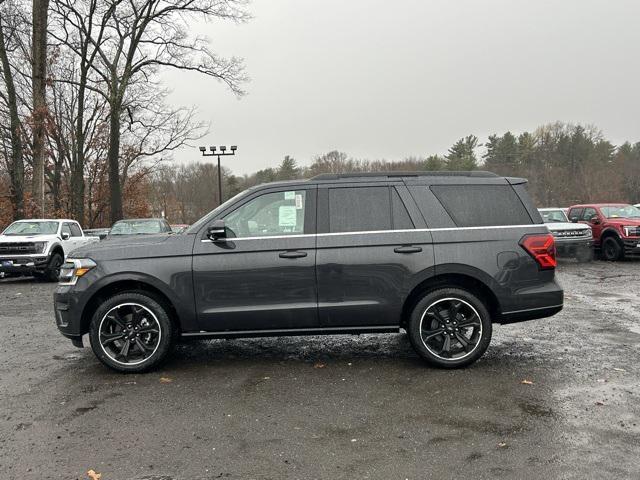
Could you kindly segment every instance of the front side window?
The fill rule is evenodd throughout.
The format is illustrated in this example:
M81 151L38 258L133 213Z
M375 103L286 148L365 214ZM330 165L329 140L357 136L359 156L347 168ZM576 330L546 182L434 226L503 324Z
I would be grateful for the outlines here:
M581 218L582 214L584 210L583 208L577 208L570 210L569 215L569 217L570 221L575 222L579 221Z
M73 236L72 235L72 233L70 227L68 223L64 223L62 226L61 230L61 234L64 235L66 234L69 237Z
M225 225L227 229L227 236L233 238L292 235L304 234L305 222L306 190L292 190L290 191L266 193L249 201L224 217Z
M333 188L329 189L329 232L335 233L340 232L355 232L392 230L391 200L388 186L380 187L355 187Z
M544 223L562 223L569 222L563 210L553 210L539 211L543 219Z

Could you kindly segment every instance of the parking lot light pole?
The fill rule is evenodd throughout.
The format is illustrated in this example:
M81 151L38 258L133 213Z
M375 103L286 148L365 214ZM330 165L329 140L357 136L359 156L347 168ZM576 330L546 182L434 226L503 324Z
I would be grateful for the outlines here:
M218 205L222 204L222 180L221 171L220 156L228 156L235 155L236 149L237 151L237 146L233 145L234 146L230 146L229 152L225 151L227 150L226 146L220 146L217 152L215 146L210 146L208 153L206 147L203 146L199 147L203 157L213 156L217 156L218 187Z

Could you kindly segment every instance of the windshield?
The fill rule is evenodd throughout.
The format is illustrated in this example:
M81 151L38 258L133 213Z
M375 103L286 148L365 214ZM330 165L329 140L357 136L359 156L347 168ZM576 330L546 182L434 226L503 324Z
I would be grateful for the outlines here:
M605 217L610 218L640 218L640 209L634 206L630 205L610 205L608 206L604 206L600 208Z
M151 219L149 220L129 220L119 221L115 223L109 233L111 235L125 235L148 234L154 234L163 233L164 229L162 223L157 220Z
M539 211L543 219L544 223L567 223L568 221L567 217L564 211L560 209L555 209L557 210L553 210Z
M56 235L58 228L58 222L50 221L35 221L31 222L16 222L10 225L3 233L4 235L11 236L21 236L44 235Z

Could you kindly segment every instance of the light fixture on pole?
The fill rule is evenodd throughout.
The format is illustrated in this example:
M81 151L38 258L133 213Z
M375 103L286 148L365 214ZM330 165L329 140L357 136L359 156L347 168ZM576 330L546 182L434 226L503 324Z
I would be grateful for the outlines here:
M237 146L234 145L229 147L231 151L227 152L227 146L220 146L217 152L215 146L209 146L209 152L207 152L207 148L203 146L199 147L200 153L201 151L203 157L217 156L218 187L218 205L222 204L222 176L220 160L220 156L228 156L235 155L236 149L237 151Z

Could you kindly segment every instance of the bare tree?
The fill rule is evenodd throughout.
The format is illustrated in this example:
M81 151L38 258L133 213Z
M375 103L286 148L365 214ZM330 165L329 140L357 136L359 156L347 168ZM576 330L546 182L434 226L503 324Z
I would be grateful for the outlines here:
M187 24L195 18L232 20L240 23L250 18L243 9L247 0L128 0L108 0L99 4L93 14L93 22L84 22L83 2L74 0L56 0L60 10L74 28L89 41L91 47L96 53L96 58L89 64L103 86L99 87L109 105L109 148L107 156L111 199L111 217L113 221L122 218L121 149L121 133L123 119L127 116L128 91L134 85L152 80L160 68L172 68L200 73L221 80L237 95L242 95L241 85L245 80L241 59L236 58L224 59L211 52L207 39L203 37L190 37Z
M42 217L44 215L44 173L46 138L47 106L46 99L47 65L47 25L49 0L33 0L32 9L32 81L33 107L33 164L32 187L32 198L34 202L41 202Z
M17 50L16 39L18 34L15 24L15 14L17 7L12 1L6 2L2 0L0 4L0 73L4 82L5 88L0 91L0 98L4 110L9 120L7 129L2 121L2 136L9 139L9 148L3 143L4 154L10 179L11 199L15 218L22 218L25 212L24 207L24 184L25 176L22 135L23 127L19 112L19 100L13 71L14 67L9 60L9 52Z

